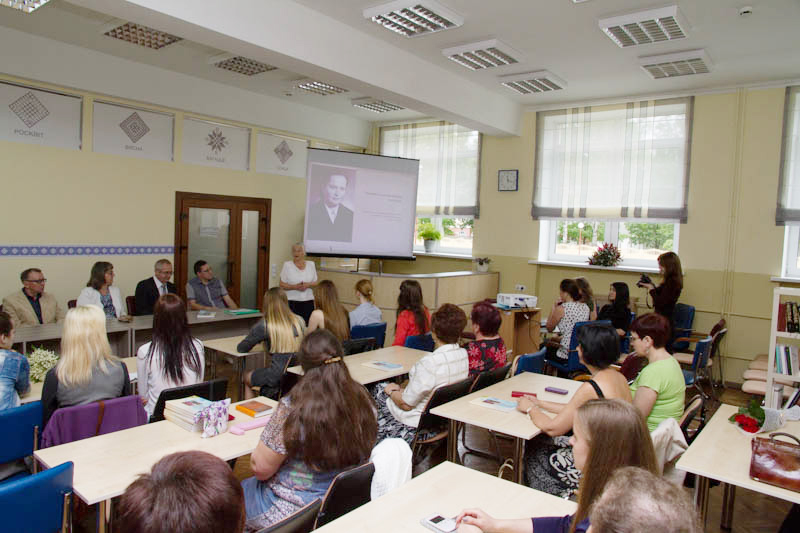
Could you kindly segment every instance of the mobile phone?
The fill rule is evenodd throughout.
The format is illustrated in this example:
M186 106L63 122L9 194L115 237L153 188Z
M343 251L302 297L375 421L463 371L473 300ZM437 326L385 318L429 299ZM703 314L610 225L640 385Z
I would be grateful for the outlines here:
M450 533L456 530L456 521L452 518L446 518L438 514L433 514L421 520L422 525L427 528L438 533Z
M535 397L538 395L535 393L520 391L513 391L512 390L511 395L512 398L516 398L521 397L526 395Z
M544 391L554 393L558 394L565 395L569 392L567 390L555 387L546 387Z

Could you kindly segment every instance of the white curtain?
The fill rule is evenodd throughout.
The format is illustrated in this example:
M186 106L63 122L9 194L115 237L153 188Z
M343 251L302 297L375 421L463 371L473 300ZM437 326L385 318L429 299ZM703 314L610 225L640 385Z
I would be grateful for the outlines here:
M417 196L417 216L441 215L479 216L478 197L478 173L480 149L480 132L445 122L428 122L385 127L381 128L381 155L407 158L420 160L419 178Z
M778 191L778 198L776 216L776 225L782 225L800 222L800 87L787 87L781 163L781 173Z
M660 219L686 222L692 107L691 97L657 101L644 101L611 106L573 108L539 113L537 119L536 167L532 213L533 218Z

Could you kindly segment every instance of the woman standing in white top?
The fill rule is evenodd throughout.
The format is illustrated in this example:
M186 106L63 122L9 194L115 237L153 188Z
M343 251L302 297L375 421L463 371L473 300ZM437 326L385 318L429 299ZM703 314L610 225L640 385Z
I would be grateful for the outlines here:
M280 276L280 287L285 290L289 301L289 306L292 312L302 317L307 325L314 308L314 299L312 288L317 285L318 279L314 262L306 260L304 247L302 243L295 243L292 247L292 261L284 262Z
M123 303L120 291L117 287L112 286L115 275L113 265L109 262L99 261L94 264L91 270L90 278L86 287L81 292L77 300L77 307L90 305L98 307L102 310L107 318L119 318L123 313Z
M158 299L154 307L152 341L141 346L137 352L137 367L138 393L146 402L144 407L148 416L152 416L158 397L163 390L202 382L204 371L204 348L201 341L190 336L185 305L180 297L174 294L165 294Z

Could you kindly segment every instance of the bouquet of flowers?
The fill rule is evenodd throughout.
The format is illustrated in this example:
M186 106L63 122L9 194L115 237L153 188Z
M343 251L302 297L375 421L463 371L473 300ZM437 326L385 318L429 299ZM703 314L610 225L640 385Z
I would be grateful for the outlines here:
M611 267L615 266L621 262L621 255L619 250L613 243L605 243L599 247L588 260L589 265L607 266Z
M789 409L780 409L762 408L758 400L753 399L748 406L739 408L738 412L730 417L729 421L734 424L742 431L749 434L774 431L784 426L787 420L800 420L800 406L795 406Z
M30 368L30 380L35 383L43 382L48 371L55 366L59 359L58 355L52 351L39 347L35 347L32 353L28 357Z

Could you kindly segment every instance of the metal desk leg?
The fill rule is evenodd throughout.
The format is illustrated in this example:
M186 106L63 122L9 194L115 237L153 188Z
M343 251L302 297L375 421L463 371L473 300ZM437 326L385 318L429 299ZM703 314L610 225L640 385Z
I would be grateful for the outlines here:
M104 500L96 503L96 533L111 533L111 500Z
M723 493L722 512L720 526L722 528L730 530L732 526L732 522L734 509L735 493L736 486L734 485L726 483L722 483L723 487Z
M708 510L709 480L708 478L696 475L695 484L695 493L694 497L698 512L701 524L704 530L706 525Z
M523 462L525 440L520 438L514 438L514 481L519 484L523 484L524 467Z
M449 428L447 440L447 460L457 464L460 463L458 455L458 421L451 419L449 421Z
M246 357L235 357L236 361L237 373L237 389L238 397L237 401L242 401L244 398L244 380L243 382L244 375L245 361Z
M217 354L216 350L211 349L207 349L206 354L210 356L209 365L210 363L209 374L210 374L209 379L215 379L216 377Z

